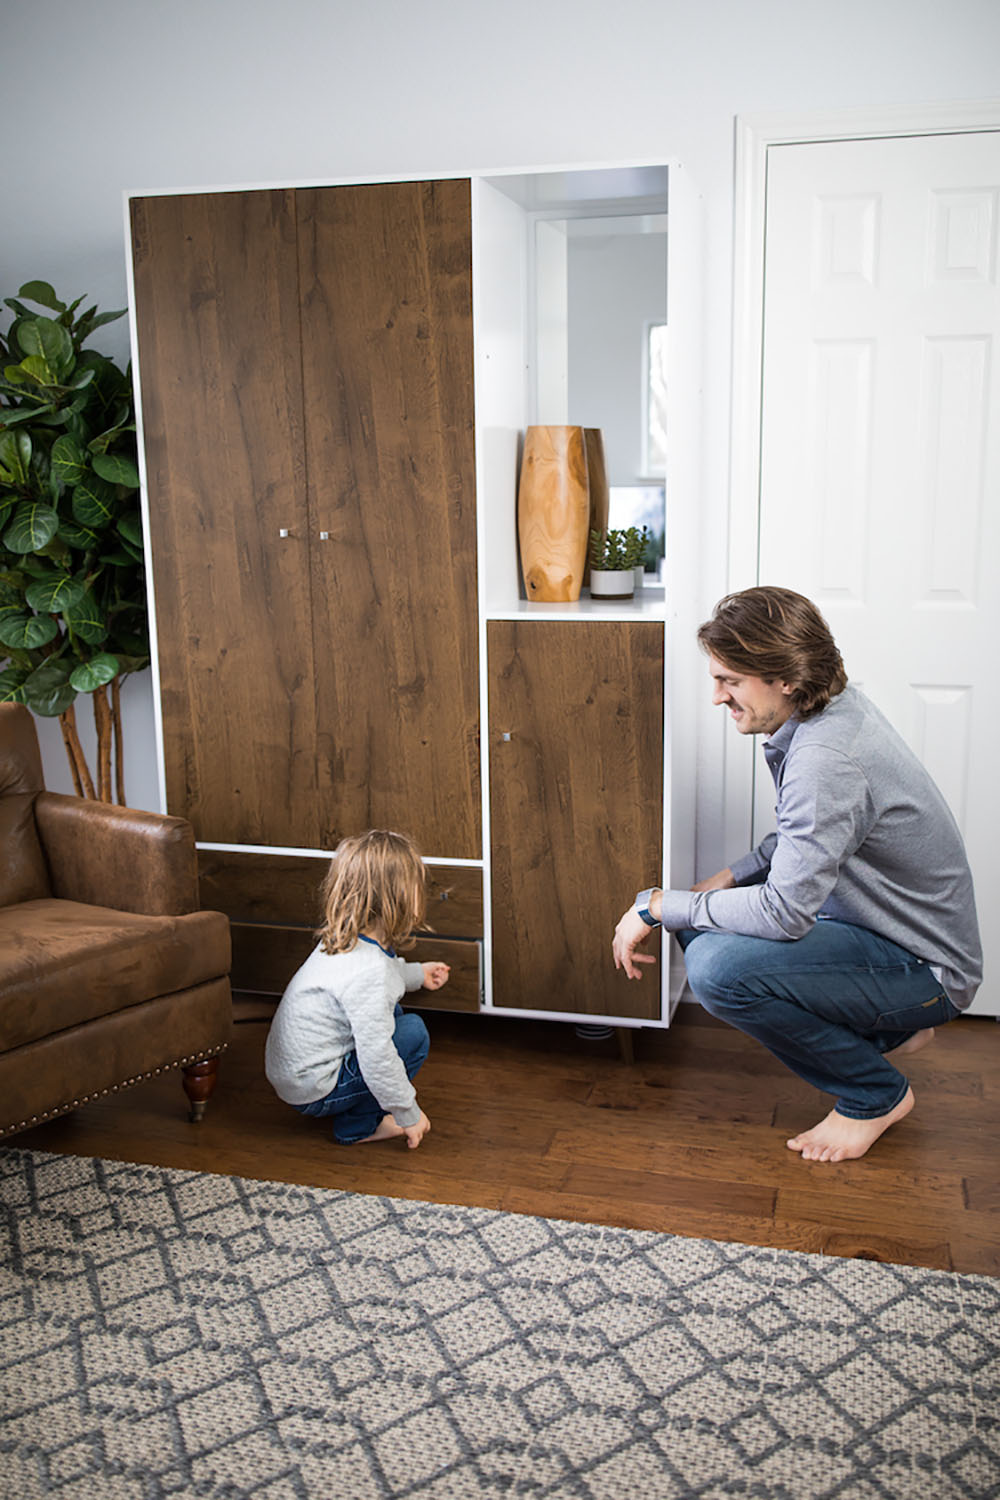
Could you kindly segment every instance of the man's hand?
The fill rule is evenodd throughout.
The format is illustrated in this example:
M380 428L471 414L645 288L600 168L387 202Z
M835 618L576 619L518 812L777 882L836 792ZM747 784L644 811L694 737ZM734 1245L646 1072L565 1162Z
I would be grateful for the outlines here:
M692 892L702 892L716 890L730 889L735 887L735 880L731 869L727 867L712 876L692 886Z
M629 979L642 979L642 973L638 965L656 963L655 956L636 951L639 945L646 941L654 929L644 922L633 905L623 915L616 928L612 946L616 969L623 969Z
M415 1149L419 1146L423 1138L431 1128L430 1122L427 1116L421 1110L420 1119L416 1124L404 1128L403 1132L407 1141L408 1148Z
M447 982L450 972L450 966L442 962L435 961L423 963L424 978L422 987L429 990L436 990L440 988Z

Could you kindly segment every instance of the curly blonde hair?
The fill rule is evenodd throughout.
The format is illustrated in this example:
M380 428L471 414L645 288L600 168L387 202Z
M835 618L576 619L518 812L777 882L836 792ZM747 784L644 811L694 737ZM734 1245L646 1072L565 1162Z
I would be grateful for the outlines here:
M321 889L324 920L317 932L323 950L332 955L352 950L362 932L377 932L386 946L402 951L413 946L413 929L423 926L426 903L426 875L424 863L412 840L405 835L384 830L370 830L362 834L344 838L335 851Z

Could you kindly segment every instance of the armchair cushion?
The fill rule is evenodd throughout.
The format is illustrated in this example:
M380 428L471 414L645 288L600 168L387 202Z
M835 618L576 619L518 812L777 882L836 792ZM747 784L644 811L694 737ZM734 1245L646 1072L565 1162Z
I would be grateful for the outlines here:
M42 899L0 909L0 1051L4 1052L157 997L164 997L227 974L230 966L229 920L220 913L207 911L178 916L148 916L56 899Z

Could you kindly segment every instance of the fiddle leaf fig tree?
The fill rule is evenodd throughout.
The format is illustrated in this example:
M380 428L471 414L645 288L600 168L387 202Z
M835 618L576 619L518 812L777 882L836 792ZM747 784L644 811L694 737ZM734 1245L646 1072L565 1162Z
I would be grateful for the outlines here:
M0 339L0 701L18 701L42 716L59 717L76 788L80 794L111 801L112 742L116 769L116 801L124 802L120 693L121 679L150 663L133 398L130 377L108 358L84 345L98 328L125 315L123 311L99 313L95 304L80 312L83 296L67 306L46 281L31 281L4 303L14 316ZM76 731L75 700L80 693L92 697L98 748L96 789Z

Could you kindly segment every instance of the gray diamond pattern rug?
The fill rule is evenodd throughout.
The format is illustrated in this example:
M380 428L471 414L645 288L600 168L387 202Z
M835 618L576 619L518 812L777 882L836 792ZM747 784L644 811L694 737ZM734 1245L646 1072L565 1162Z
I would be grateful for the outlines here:
M751 1497L767 1500L919 1500L1000 1497L1000 1280L480 1210L10 1149L0 1152L0 1496L73 1500L244 1500L464 1500L478 1496L589 1500Z

